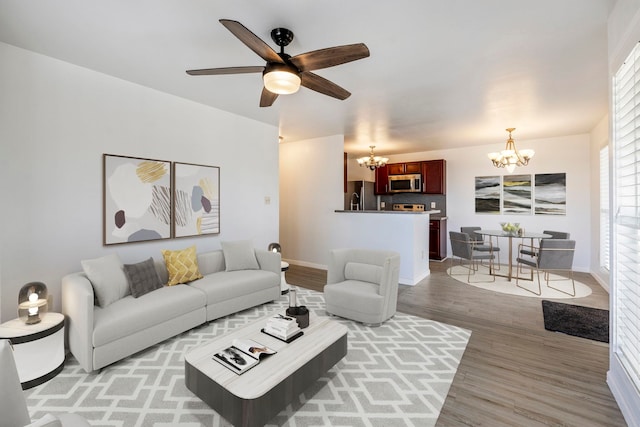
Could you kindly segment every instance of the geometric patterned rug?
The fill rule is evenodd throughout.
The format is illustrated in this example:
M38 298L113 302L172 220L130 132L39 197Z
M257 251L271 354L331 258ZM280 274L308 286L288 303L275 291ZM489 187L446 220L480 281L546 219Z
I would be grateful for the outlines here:
M397 312L393 318L379 327L369 327L338 317L333 318L348 327L348 354L327 373L270 421L268 426L418 426L422 427L435 425L471 333L461 328ZM86 374L71 355L67 360L63 371L50 381L25 391L28 407L34 421L49 413L76 412L88 419L92 426L135 427L170 427L231 426L228 422L188 390L184 383L184 354L193 348L211 340L224 333L273 312L284 312L289 303L286 294L278 301L234 314L193 329L104 368L99 374ZM325 316L323 294L297 287L299 305L305 305L319 316Z

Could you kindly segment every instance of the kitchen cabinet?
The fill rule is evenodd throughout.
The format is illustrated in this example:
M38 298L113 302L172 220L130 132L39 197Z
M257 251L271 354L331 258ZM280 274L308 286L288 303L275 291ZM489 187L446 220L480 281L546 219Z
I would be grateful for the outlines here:
M411 162L407 163L396 163L387 165L388 169L388 175L398 175L416 173L421 173L421 162Z
M429 222L429 258L435 260L444 260L447 256L447 222L446 218L431 218Z
M421 162L422 172L423 189L422 193L427 194L446 194L446 161L442 159L437 160L432 160Z
M388 165L383 166L375 169L375 183L374 194L379 195L383 195L388 194Z

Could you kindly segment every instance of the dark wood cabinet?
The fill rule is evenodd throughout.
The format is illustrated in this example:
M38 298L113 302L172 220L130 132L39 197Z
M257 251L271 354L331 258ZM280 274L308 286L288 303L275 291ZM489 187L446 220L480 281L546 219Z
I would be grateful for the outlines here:
M447 222L446 218L430 218L429 235L429 259L442 260L447 257Z
M422 169L421 166L421 162L410 162L406 163L396 163L387 165L388 169L388 175L398 175L416 173L421 173Z
M388 166L383 166L375 169L375 181L374 194L379 195L383 195L388 194Z
M388 164L375 170L375 195L382 195L389 194L388 183L388 179L390 175L396 175L420 173L422 178L422 194L438 194L442 195L446 194L446 161L442 159L418 162L412 162Z
M422 193L427 194L446 194L446 161L442 159L437 160L432 160L421 162L422 170L423 189Z

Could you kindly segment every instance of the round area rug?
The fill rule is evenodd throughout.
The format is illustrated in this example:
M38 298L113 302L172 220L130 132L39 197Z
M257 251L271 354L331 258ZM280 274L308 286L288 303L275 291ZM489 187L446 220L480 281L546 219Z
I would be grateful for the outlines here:
M508 281L506 277L496 276L495 282L491 282L492 276L483 272L483 268L471 275L471 283L467 283L467 268L457 265L452 268L448 268L447 272L451 277L465 284L484 289L511 295L551 299L579 298L589 296L592 292L591 288L575 279L576 296L573 297L557 290L547 287L542 272L541 275L542 280L540 286L541 292L540 296L516 286L515 274L511 282ZM571 280L560 276L552 274L551 277L554 281L550 284L557 288L572 292ZM538 288L537 277L534 272L534 281L524 280L519 281L519 285L537 292ZM501 267L504 273L509 266L503 265Z

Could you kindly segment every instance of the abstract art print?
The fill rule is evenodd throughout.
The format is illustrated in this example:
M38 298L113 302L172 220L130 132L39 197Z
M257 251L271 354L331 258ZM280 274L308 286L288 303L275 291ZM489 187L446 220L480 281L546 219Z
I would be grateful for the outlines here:
M475 177L475 212L482 214L500 214L501 194L501 187L500 176L484 176L480 177Z
M535 215L566 215L566 173L554 173L550 174L535 174Z
M174 237L185 237L220 233L220 168L218 167L174 162Z
M103 217L103 243L106 245L153 240L166 239L171 238L171 173L170 162L167 161L103 154L103 204L104 208Z
M503 202L503 214L515 214L530 215L532 211L532 182L531 175L509 175L503 177L503 187L504 191Z

